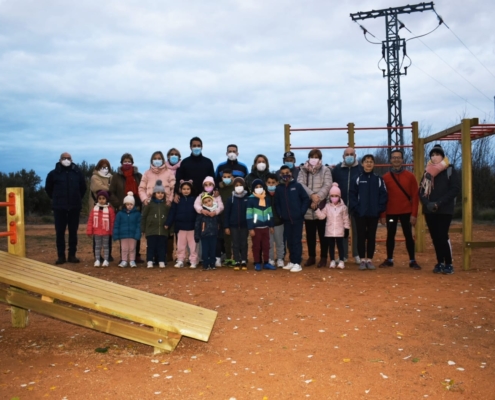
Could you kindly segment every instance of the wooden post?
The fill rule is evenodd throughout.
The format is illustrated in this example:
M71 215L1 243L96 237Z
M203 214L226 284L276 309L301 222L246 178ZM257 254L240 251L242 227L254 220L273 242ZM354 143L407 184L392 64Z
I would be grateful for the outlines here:
M7 226L9 231L15 231L15 236L8 237L8 253L22 257L26 257L25 238L24 203L24 191L22 187L18 188L6 188L6 197L7 201L13 199L15 203L15 212L11 212L7 207ZM11 319L13 327L22 328L28 326L28 311L29 310L13 306L11 308ZM12 291L23 292L23 290L12 287Z
M463 119L461 123L461 137L462 159L462 218L463 228L462 232L463 242L463 269L466 270L470 269L472 249L465 244L468 242L472 242L472 222L473 218L472 201L472 167L471 158L472 154L471 145L471 136L470 131L471 123L471 119Z
M355 124L351 122L347 124L348 128L348 146L354 148L355 144L355 137L354 139L355 132L355 128L354 130Z
M284 124L284 152L286 152L290 151L291 144L290 141L290 134L291 136L290 129L290 124Z

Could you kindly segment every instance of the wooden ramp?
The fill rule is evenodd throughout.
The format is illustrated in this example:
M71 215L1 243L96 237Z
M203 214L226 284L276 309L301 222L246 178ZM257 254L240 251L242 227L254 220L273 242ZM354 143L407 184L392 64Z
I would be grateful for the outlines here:
M14 306L12 319L14 326L26 326L28 310L103 332L153 346L156 352L170 352L175 349L182 335L203 341L208 341L218 312L116 284L26 258L0 251L0 282L11 286L5 289L0 288L0 301ZM140 326L135 324L142 324L147 326Z

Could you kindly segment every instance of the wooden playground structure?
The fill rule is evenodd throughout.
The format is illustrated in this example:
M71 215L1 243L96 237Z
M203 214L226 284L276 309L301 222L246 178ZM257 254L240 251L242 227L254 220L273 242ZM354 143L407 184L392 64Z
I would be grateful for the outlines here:
M419 122L412 122L410 126L403 126L402 129L411 129L413 144L393 147L412 148L413 158L412 169L419 183L425 168L425 145L432 142L444 140L456 140L461 142L462 154L462 228L451 228L450 232L462 232L462 266L465 271L471 268L472 248L479 248L495 247L495 242L483 241L473 241L473 209L472 186L472 165L471 161L472 149L472 141L495 134L495 124L480 124L478 118L463 119L461 123L432 135L425 137L419 137ZM353 122L342 128L293 128L288 124L284 124L284 151L311 149L316 147L320 149L344 149L351 146L356 149L365 148L389 148L389 146L356 146L355 135L357 131L386 130L396 127L369 127L357 128ZM307 132L309 131L347 131L348 141L345 146L291 146L291 132ZM417 252L425 252L425 238L427 231L424 217L421 211L421 204L420 202L417 222L415 228L416 240L415 244Z
M23 188L7 188L7 201L0 205L7 207L7 223L9 231L0 233L0 237L9 237L8 252L0 251L0 283L7 284L8 288L0 288L0 301L11 305L12 323L14 327L24 328L28 325L29 310L57 319L152 346L155 353L170 352L175 349L182 336L186 336L203 341L208 341L218 312L95 278L26 258L23 195Z

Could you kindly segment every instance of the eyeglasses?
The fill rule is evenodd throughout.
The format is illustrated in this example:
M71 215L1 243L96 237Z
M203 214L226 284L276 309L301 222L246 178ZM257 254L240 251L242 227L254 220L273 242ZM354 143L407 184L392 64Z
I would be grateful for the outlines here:
M393 156L392 155L391 160L402 160L402 157L398 156Z

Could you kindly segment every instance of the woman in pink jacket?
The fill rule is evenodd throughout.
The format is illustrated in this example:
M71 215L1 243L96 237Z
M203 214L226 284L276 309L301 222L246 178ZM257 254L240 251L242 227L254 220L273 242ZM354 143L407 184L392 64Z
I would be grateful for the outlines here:
M317 209L315 215L321 220L326 219L325 234L325 238L328 242L328 246L330 251L330 257L331 261L329 267L344 269L345 267L343 259L344 257L344 248L343 244L345 229L349 229L350 225L349 219L348 210L341 198L341 192L337 183L333 183L330 189L330 202L326 203L322 210ZM340 259L337 266L335 257L335 243L337 246Z
M138 190L139 196L144 206L148 205L151 199L153 193L153 189L157 180L161 180L165 190L165 196L167 205L170 206L173 199L173 193L175 185L175 173L167 168L167 164L165 162L165 157L161 151L157 151L152 154L150 162L150 168L143 175Z

